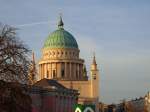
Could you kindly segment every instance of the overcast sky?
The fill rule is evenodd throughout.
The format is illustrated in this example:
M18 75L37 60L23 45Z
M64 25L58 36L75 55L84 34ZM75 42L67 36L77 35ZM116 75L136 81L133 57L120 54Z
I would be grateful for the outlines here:
M107 103L117 102L123 99L129 99L138 97L143 96L150 90L150 0L0 0L0 22L14 26L19 28L18 33L19 37L35 52L37 61L41 55L41 49L45 40L50 33L56 30L59 13L62 13L64 22L64 26L66 30L70 32L76 39L78 43L80 50L80 57L85 59L86 64L89 72L89 68L92 58L93 52L96 52L97 63L100 71L100 101Z

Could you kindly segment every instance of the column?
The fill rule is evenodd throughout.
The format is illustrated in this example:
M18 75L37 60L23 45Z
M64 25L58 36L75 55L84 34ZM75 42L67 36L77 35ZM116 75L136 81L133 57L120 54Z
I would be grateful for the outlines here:
M67 70L67 65L66 67L67 63L65 62L64 61L65 66L64 71L65 69L64 73L65 71L64 75L65 73L65 78L68 79Z
M61 78L61 74L62 66L62 62L58 63L58 69L57 67L58 71L58 78Z
M84 78L83 75L83 64L81 64L81 72L82 80Z
M47 73L46 68L46 64L44 64L44 78L47 78Z
M74 67L74 63L72 63L72 76L74 80L75 78Z
M77 76L76 71L76 63L74 63L74 69L73 67L74 75L75 79L77 79L77 78L76 74Z
M79 70L79 64L77 64L77 68L78 74L78 81L80 79Z
M44 64L42 64L42 70L43 68L42 75L43 73L43 78L45 78L44 69Z
M50 72L51 70L51 75L50 73L51 76L51 80L53 78L52 73L52 63L50 63L51 68Z
M40 79L42 79L42 65L40 63Z
M71 65L71 61L70 64L70 79L72 79L71 75L72 75Z
M73 63L71 63L71 78L74 79L73 70Z
M53 70L52 72L53 68L53 63L51 63L51 78L53 78Z
M81 67L79 63L79 78L81 79L82 78L81 73Z
M41 64L39 64L39 79L41 79Z
M48 74L48 78L50 78L50 65L51 64L47 63L47 68Z
M41 64L41 77L43 80L43 64Z
M55 77L56 79L58 74L56 73L58 73L57 70L57 64L56 62L55 69L56 69L55 72Z
M46 62L45 64L45 69L46 75L45 73L47 79L48 77L49 79L48 71L48 67Z

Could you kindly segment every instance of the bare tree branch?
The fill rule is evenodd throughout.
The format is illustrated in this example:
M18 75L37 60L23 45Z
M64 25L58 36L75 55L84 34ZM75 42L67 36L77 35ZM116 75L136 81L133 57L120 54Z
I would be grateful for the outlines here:
M16 32L16 28L11 27L7 25L1 25L0 23L0 79L2 79L6 81L18 81L22 83L26 83L28 80L28 72L30 65L31 62L29 58L30 52L30 51L24 43L18 38L17 39Z

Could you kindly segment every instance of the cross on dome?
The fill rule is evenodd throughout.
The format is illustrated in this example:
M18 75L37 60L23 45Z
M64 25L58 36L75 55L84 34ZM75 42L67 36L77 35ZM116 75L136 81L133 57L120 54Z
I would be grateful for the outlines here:
M58 28L63 28L64 24L62 18L62 14L60 14L58 24Z

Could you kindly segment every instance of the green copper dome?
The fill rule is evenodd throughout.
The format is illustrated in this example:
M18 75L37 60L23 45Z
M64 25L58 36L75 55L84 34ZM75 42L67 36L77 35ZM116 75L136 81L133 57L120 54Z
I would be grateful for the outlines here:
M64 25L61 16L60 19L58 23L58 29L49 35L44 44L44 48L77 48L78 50L78 45L75 39L68 31L64 30L63 25Z

